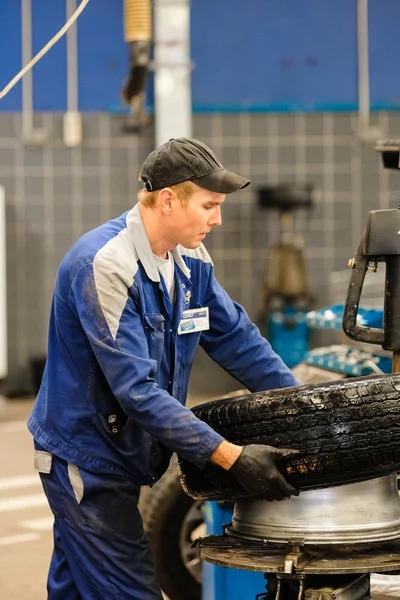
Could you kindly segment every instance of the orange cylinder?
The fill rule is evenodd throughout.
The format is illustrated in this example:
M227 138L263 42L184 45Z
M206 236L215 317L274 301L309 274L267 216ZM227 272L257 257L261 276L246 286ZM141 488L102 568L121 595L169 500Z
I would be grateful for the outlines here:
M145 41L151 42L152 37L152 13L151 0L124 0L124 38L126 42Z

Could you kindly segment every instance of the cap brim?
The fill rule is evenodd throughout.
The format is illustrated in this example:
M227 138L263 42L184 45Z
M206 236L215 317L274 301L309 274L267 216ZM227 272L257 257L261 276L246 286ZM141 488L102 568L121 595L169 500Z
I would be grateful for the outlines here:
M210 191L223 194L227 194L235 192L246 187L250 184L250 180L232 172L228 171L225 168L210 174L191 180L194 183Z

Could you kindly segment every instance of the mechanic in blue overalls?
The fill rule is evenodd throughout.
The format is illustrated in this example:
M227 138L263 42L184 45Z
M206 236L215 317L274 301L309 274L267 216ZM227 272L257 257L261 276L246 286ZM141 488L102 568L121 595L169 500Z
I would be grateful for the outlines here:
M212 358L253 392L299 384L240 306L233 302L215 278L213 264L202 242L213 227L221 225L221 207L227 195L249 185L249 180L226 170L209 147L197 139L177 138L165 143L147 157L139 175L144 185L135 208L82 236L67 253L58 269L51 311L47 362L40 390L28 424L35 442L35 463L54 517L54 548L48 578L49 600L109 599L161 600L162 596L137 507L141 485L153 485L166 470L173 451L201 468L209 461L231 471L250 494L276 501L299 493L283 478L276 465L278 459L294 451L261 445L238 446L228 442L185 407L189 376L196 349L199 343Z

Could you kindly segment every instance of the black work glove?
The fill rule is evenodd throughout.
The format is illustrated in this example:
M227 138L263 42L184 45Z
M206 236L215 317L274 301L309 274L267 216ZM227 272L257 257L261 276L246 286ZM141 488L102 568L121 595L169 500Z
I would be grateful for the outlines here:
M268 501L284 499L299 495L299 491L287 482L277 467L277 463L280 459L289 457L299 453L299 451L291 449L281 449L266 445L250 444L244 447L241 454L229 470L246 491L253 496L258 496Z

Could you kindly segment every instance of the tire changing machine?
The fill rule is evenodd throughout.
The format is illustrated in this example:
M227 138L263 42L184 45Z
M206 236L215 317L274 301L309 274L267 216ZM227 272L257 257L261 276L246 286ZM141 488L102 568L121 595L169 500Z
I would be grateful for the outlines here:
M236 569L263 574L264 591L255 592L254 587L261 579L247 579L243 571L237 579L245 582L246 588L236 595L234 587L230 586L228 591L207 589L207 564L205 570L203 600L370 600L370 573L400 574L400 499L397 487L397 474L387 476L352 484L302 492L299 497L280 502L268 502L253 498L240 499L235 502L231 523L223 526L223 535L210 535L194 542L199 548L203 561L231 569ZM393 353L392 372L400 372L400 204L398 209L370 211L362 238L355 257L349 262L352 272L343 317L343 329L350 338L358 341L377 344ZM383 321L382 329L361 326L357 319L364 278L368 269L376 271L380 262L386 263ZM400 140L386 140L378 143L376 149L382 153L384 168L400 169Z

